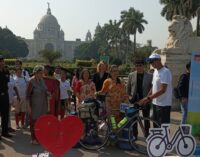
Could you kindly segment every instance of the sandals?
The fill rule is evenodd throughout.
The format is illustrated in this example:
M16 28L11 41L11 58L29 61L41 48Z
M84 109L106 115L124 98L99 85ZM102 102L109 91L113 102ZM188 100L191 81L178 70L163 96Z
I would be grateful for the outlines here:
M40 144L36 141L38 140L33 140L32 139L31 144L36 145Z

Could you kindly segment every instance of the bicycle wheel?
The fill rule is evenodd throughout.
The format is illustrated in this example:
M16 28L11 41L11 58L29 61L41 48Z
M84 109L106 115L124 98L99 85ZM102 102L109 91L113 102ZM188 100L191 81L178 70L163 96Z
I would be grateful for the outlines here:
M183 136L178 142L176 147L176 151L178 154L178 155L187 157L192 156L195 150L195 141L192 137L188 136Z
M147 145L146 138L148 137L149 133L149 132L148 128L150 128L159 127L158 123L150 118L142 117L139 116L130 126L129 129L129 140L132 147L137 151L144 154L147 154ZM145 130L145 123L147 127L148 124L150 126L148 127Z
M166 149L166 143L164 139L162 138L164 137L158 136L153 136L155 137L151 138L147 146L147 150L149 155L153 157L161 157L165 155Z
M89 150L97 150L104 146L107 142L108 138L109 127L107 122L104 120L99 120L95 123L97 124L92 128L84 132L86 133L84 135L79 142L82 147Z

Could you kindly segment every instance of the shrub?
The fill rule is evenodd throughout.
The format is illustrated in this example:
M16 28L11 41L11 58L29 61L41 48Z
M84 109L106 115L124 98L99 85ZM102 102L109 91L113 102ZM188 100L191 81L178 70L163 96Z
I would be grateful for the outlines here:
M92 61L82 60L76 60L76 63L75 63L77 67L92 67L93 63Z
M132 71L132 67L128 64L123 64L119 66L119 70L121 75L127 75Z

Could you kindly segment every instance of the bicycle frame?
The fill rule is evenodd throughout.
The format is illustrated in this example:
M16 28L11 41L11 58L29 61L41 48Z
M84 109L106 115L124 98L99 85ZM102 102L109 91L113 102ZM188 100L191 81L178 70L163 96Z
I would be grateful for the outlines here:
M139 114L140 109L138 109L134 112L136 112L133 117L128 118L128 121L121 127L117 129L113 129L112 126L110 119L110 115L107 115L107 119L109 128L109 134L110 136L113 132L117 137L123 129L127 127L128 124L133 123L136 121L138 121L140 126L141 126L143 133L145 133L145 129L141 119L140 112Z

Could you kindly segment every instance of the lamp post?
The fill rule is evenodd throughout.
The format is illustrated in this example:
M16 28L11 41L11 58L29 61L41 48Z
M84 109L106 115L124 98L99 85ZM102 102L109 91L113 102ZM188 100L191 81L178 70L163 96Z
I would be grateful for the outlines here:
M200 8L199 6L196 12L197 16L197 21L196 34L198 36L200 36L200 22L199 24L200 18Z

